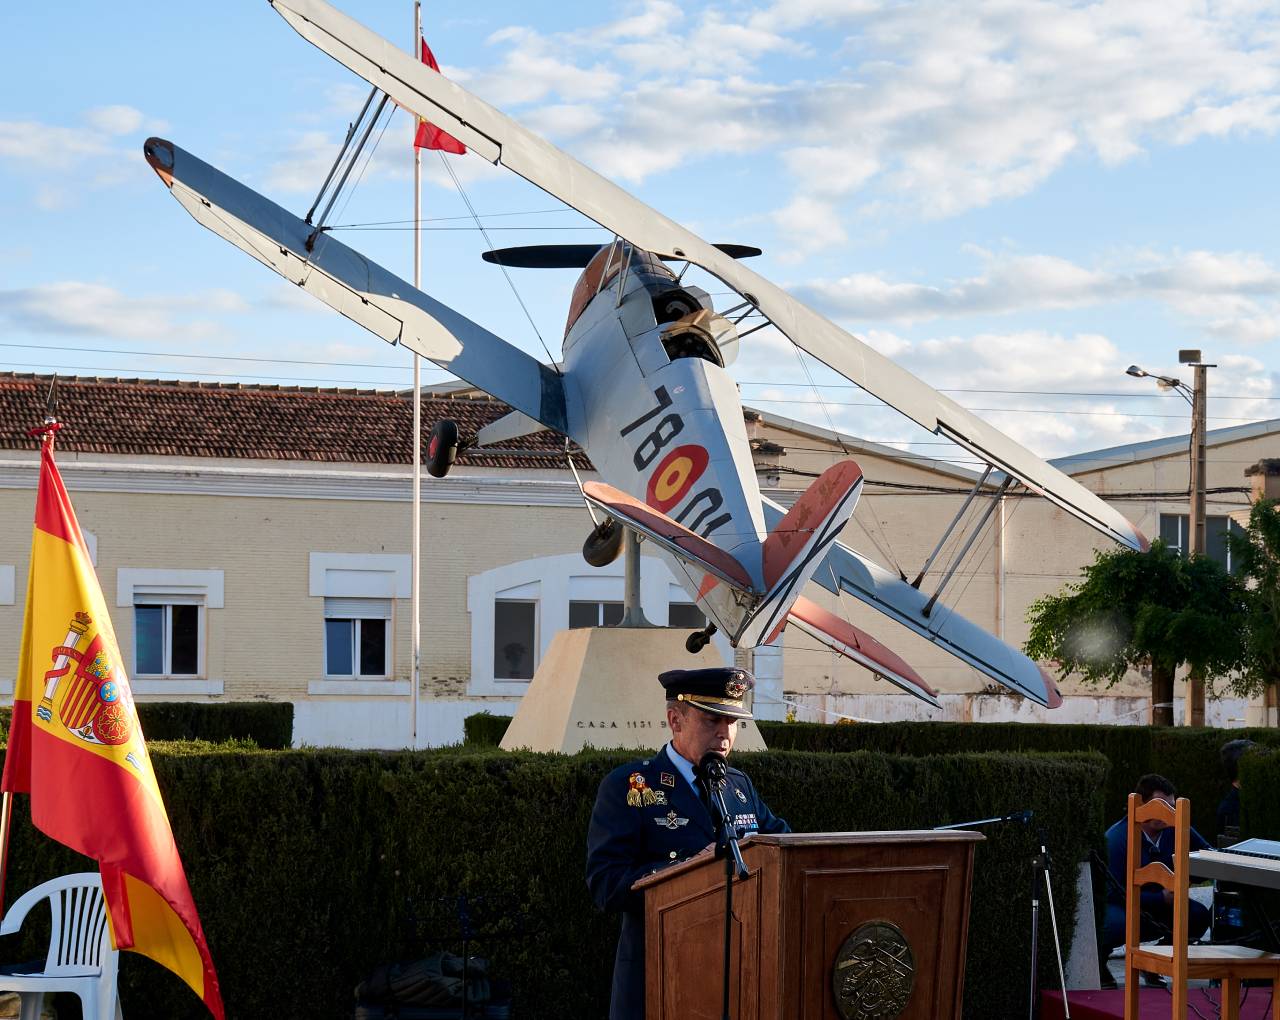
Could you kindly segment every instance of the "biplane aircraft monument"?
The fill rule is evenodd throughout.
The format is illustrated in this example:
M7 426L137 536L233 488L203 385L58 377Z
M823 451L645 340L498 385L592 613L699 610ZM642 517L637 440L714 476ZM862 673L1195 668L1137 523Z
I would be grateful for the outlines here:
M1022 485L1113 539L1133 548L1146 548L1146 539L1116 510L1010 438L769 282L742 261L759 250L704 241L322 0L269 0L300 35L368 81L374 93L451 134L475 157L506 167L616 235L604 246L562 245L496 250L485 258L509 267L582 267L571 297L560 362L546 365L334 239L324 226L291 213L167 140L147 140L144 156L175 198L197 221L390 344L399 344L510 405L512 413L473 436L459 437L449 423L436 424L428 456L432 474L447 472L458 443L489 444L547 428L584 449L603 479L580 485L596 524L583 549L595 566L616 557L623 530L639 535L662 554L710 624L688 638L694 653L716 628L735 646L753 647L794 626L914 695L937 706L937 694L898 654L801 593L811 580L833 593L851 595L1035 703L1051 707L1061 701L1051 680L1034 662L950 609L940 598L952 574L922 583L945 541L955 541L965 555L990 513L962 523L973 497ZM761 497L736 384L727 370L740 341L737 323L753 312L801 349L930 431L975 454L989 466L912 584L837 540L857 501L864 478L854 461L841 461L817 478L788 511ZM682 281L688 266L700 267L739 296L719 311L706 291Z

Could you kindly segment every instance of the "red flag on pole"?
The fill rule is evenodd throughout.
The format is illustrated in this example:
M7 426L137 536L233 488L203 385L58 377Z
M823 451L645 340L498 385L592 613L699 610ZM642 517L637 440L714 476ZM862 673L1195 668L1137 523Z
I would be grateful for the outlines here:
M414 145L418 148L434 149L455 154L465 154L467 150L463 144L453 136L423 119L419 119ZM439 72L439 67L425 39L421 39L421 61L434 71Z
M217 1020L225 1017L218 981L138 721L124 665L101 590L69 498L53 458L51 433L43 440L24 624L11 727L0 790L30 793L32 821L43 833L99 862L113 946L147 955L185 980Z

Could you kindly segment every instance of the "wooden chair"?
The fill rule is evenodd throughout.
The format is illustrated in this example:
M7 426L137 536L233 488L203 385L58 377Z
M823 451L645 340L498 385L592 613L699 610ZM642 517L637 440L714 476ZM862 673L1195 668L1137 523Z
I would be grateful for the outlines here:
M1240 981L1247 979L1269 979L1273 982L1270 1020L1280 1020L1280 955L1233 945L1188 945L1190 814L1190 801L1179 797L1174 808L1155 796L1143 805L1135 792L1129 795L1127 818L1128 855L1126 871L1125 1020L1138 1020L1139 970L1169 976L1172 987L1172 1017L1181 1020L1187 1016L1189 979L1221 979L1222 1020L1239 1020ZM1143 885L1155 884L1172 893L1173 933L1171 946L1145 947L1139 944L1140 920L1140 895ZM1143 835L1139 823L1158 819L1175 829L1174 870L1157 861L1139 868Z

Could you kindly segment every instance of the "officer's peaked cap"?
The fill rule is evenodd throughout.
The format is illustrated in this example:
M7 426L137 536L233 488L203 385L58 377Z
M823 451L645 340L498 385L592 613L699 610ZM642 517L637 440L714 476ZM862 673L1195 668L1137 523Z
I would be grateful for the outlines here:
M658 680L665 689L667 699L689 704L708 713L739 719L753 719L751 709L744 704L745 697L754 688L754 678L746 670L728 667L690 670L670 670L659 675Z

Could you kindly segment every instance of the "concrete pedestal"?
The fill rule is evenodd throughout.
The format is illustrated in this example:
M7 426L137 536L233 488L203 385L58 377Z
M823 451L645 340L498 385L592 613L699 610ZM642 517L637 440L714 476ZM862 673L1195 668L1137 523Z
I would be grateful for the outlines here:
M723 664L713 646L694 656L684 649L688 630L657 628L582 628L556 633L501 743L501 748L574 753L586 747L656 750L669 740L663 693L657 679L659 673L676 668L705 668ZM754 722L741 722L735 745L736 750L762 750L766 747Z

